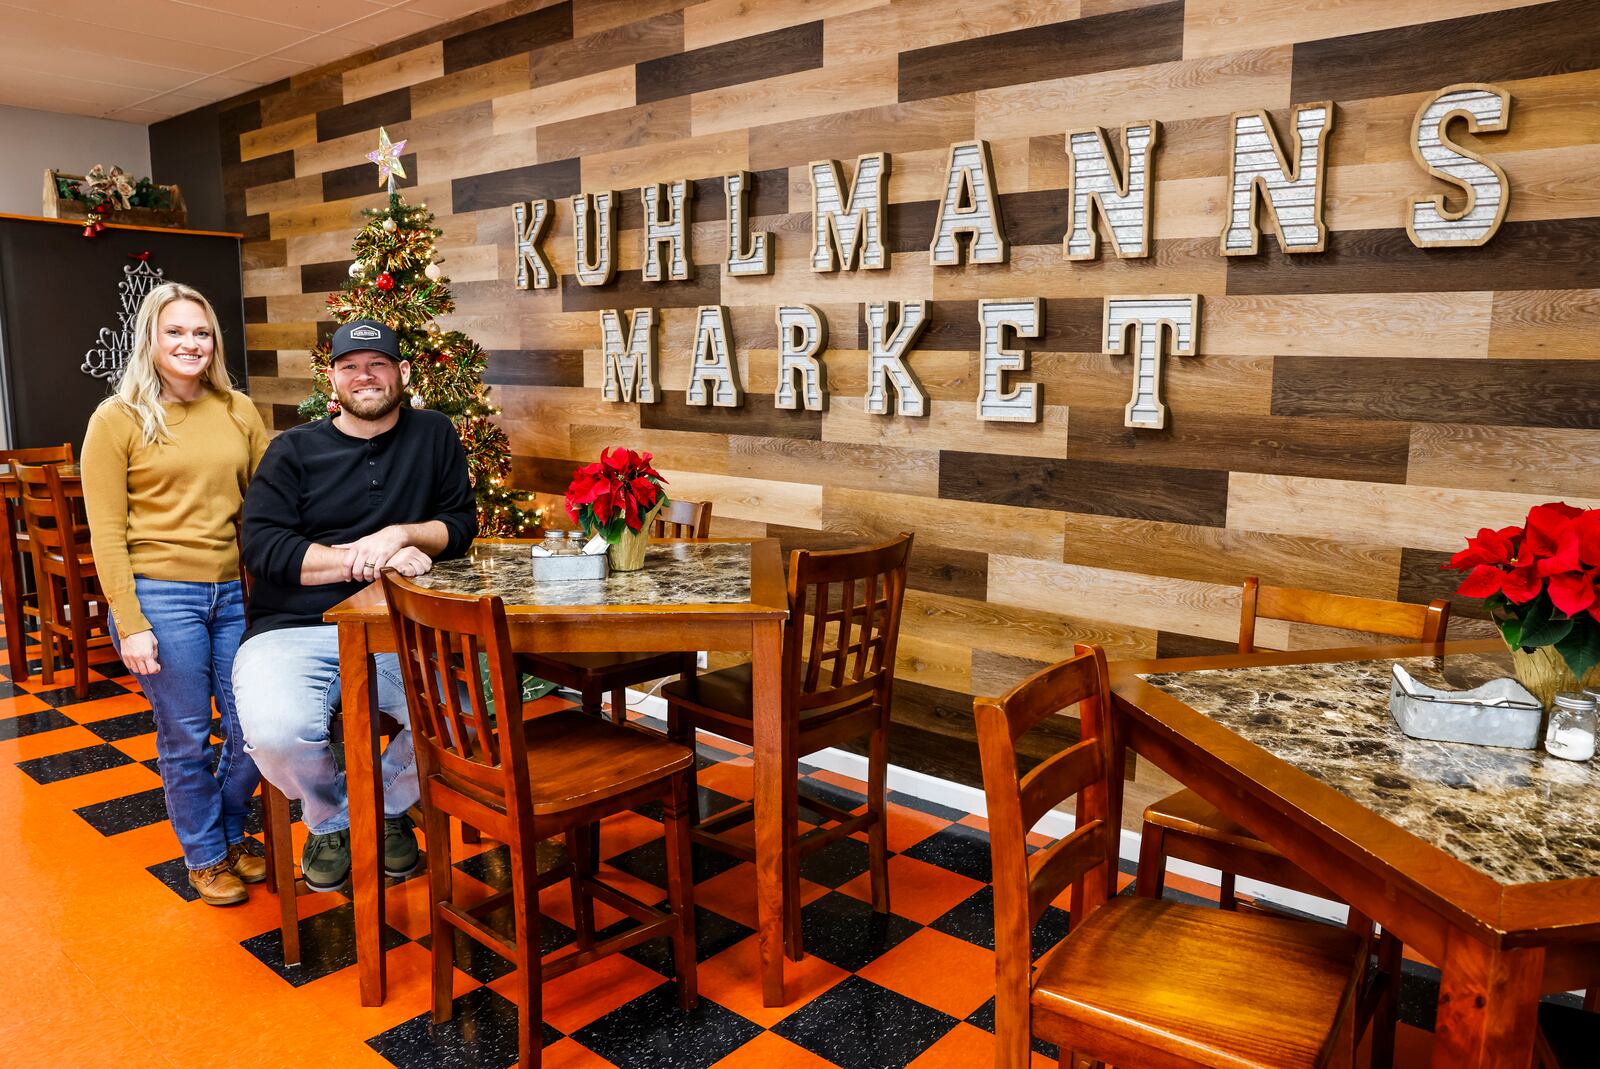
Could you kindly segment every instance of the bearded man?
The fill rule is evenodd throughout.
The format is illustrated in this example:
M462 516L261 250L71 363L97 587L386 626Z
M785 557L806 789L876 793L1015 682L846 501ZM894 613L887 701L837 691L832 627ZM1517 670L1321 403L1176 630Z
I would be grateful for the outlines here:
M476 509L464 451L448 417L400 403L411 372L393 331L381 322L358 320L339 327L331 342L329 376L341 411L333 418L291 428L271 441L244 498L241 560L251 580L247 630L234 662L233 684L246 747L267 780L301 804L309 836L302 855L303 878L316 890L338 889L350 874L349 823L345 776L330 747L329 724L341 697L337 626L323 623L324 612L376 580L385 566L414 577L430 570L433 560L459 557L476 534ZM419 796L408 727L390 741L380 764L385 800L384 868L389 875L406 875L420 863L415 833L405 813ZM405 727L409 721L397 658L391 654L375 657L377 706Z

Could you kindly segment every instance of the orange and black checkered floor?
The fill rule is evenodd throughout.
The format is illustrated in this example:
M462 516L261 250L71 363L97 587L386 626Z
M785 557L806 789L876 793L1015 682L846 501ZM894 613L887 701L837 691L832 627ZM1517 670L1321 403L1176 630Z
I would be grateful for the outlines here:
M350 901L334 892L300 898L303 963L283 966L276 899L259 884L246 906L208 908L190 891L161 799L151 713L135 682L115 660L101 660L86 700L76 699L68 677L0 683L0 1020L0 1063L6 1066L381 1065L503 1068L514 1062L515 1012L506 992L506 962L464 940L455 977L456 1011L447 1024L430 1023L426 880L421 874L393 884L388 897L389 997L381 1008L358 1005ZM843 1066L847 1069L984 1065L992 1058L993 978L989 853L983 820L915 799L895 795L890 820L892 914L875 917L868 904L866 843L852 838L810 857L803 868L805 960L790 967L792 1006L764 1009L757 983L752 866L709 852L695 856L701 1005L688 1016L678 1011L664 943L611 957L545 986L545 1065L559 1067ZM608 820L602 833L608 875L648 901L664 899L659 824L643 811ZM701 745L702 806L709 813L747 796L749 759L729 743L712 739ZM1436 985L1427 966L1408 962L1399 1066L1425 1065ZM463 880L503 887L509 875L504 846L455 844L451 854ZM861 804L861 783L812 769L801 792L852 808ZM547 891L546 951L571 940L569 900L561 887ZM1582 1012L1549 1004L1558 1026L1585 1028L1592 1053L1597 1032ZM1035 935L1040 950L1066 931L1067 913L1052 908ZM1208 888L1173 878L1172 896L1204 896ZM1055 1064L1041 1047L1035 1065Z

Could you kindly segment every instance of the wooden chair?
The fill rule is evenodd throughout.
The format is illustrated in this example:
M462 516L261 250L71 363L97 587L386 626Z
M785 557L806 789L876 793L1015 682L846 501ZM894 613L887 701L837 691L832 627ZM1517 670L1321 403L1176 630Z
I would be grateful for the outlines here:
M1338 896L1192 791L1183 790L1151 804L1145 811L1137 881L1140 896L1159 898L1163 890L1167 857L1175 857L1221 870L1221 906L1230 910L1236 907L1236 878L1241 876L1336 901ZM1240 653L1254 652L1257 618L1341 628L1424 642L1443 641L1449 622L1450 602L1438 599L1427 605L1380 600L1262 584L1253 576L1244 581L1238 645ZM1386 933L1378 945L1381 982L1370 991L1362 1009L1362 1020L1372 1022L1374 1068L1392 1064L1401 952L1400 943ZM1354 914L1350 924L1357 930L1370 930L1370 922Z
M697 1001L694 926L689 842L692 751L644 729L610 723L570 710L524 720L520 684L502 600L494 596L474 598L427 591L386 570L381 575L400 658L414 737L429 859L434 1021L448 1021L452 1011L455 931L460 931L517 964L513 995L519 1007L518 1058L524 1069L540 1065L541 982L653 938L671 936L681 1006L688 1011ZM662 802L670 913L648 905L601 881L585 828L603 818L654 800ZM454 900L448 819L453 816L510 846L511 889L469 906ZM539 890L563 878L572 879L579 940L573 948L541 962ZM593 930L593 898L635 919L639 923L598 942ZM514 935L501 934L484 919L509 898L513 907ZM492 720L478 668L479 653L487 656L496 716ZM557 853L544 841L563 835L567 850Z
M90 650L110 645L108 604L99 586L87 524L81 510L81 490L69 496L56 464L37 466L19 462L12 467L18 479L37 596L42 650L41 677L46 686L53 683L57 642L66 645L73 665L75 692L80 699L88 695ZM91 639L91 631L101 632Z
M601 712L603 695L610 692L612 721L621 724L627 719L626 690L671 675L692 676L697 668L694 651L650 654L600 652L596 653L521 654L523 670L560 686L581 693L583 710L597 715ZM712 503L672 500L652 522L652 538L683 539L708 538Z
M792 959L801 957L799 866L801 857L864 828L868 833L873 910L889 912L885 793L892 682L912 535L904 533L892 541L862 549L825 552L794 551L787 574L789 618L783 631L782 716L787 732L782 759L788 764L783 803L783 879L785 943ZM662 690L668 704L668 737L692 746L695 731L702 729L752 746L752 666L748 664L671 682ZM863 737L868 739L867 811L858 815L810 798L807 805L829 821L801 836L798 831L798 760L809 753ZM723 833L753 817L753 806L746 802L695 824L694 841L754 861L754 848Z
M1123 785L1104 655L1098 646L1077 645L1075 656L1041 671L999 698L978 698L975 714L993 857L996 971L996 1067L1026 1068L1034 1035L1060 1046L1062 1069L1077 1065L1076 1057L1142 1069L1298 1069L1347 1064L1355 1048L1349 1012L1366 962L1366 940L1348 930L1315 923L1115 894ZM1016 741L1032 727L1078 703L1082 737L1018 779ZM1070 887L1071 932L1033 967L1030 934L1044 908ZM1076 830L1030 856L1025 836L1045 813L1076 795Z
M27 589L32 582L31 562L25 566L20 558L30 554L30 542L22 516L12 508L12 494L7 494L4 507L5 529L0 535L0 568L5 572L0 581L8 585L12 593L5 607L8 614L15 614L14 619L8 616L8 627L13 628L20 648L26 641L23 619L30 616L37 622L40 614L36 589ZM13 471L18 464L38 465L74 463L74 447L70 441L57 446L0 450L0 462ZM19 659L23 670L16 682L28 679L27 659L25 655Z

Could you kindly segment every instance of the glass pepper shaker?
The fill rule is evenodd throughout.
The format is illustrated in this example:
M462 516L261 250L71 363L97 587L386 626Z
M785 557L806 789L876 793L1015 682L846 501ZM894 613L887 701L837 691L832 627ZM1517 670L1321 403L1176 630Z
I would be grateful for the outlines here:
M1557 694L1553 701L1545 741L1546 752L1553 756L1571 760L1588 760L1594 756L1596 727L1596 701L1587 693L1566 692Z

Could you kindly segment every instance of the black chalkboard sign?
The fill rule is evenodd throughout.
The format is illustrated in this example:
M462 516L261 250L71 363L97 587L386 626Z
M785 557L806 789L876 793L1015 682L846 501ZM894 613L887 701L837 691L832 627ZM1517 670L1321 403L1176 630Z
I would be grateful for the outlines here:
M112 379L130 347L133 316L141 296L162 280L187 283L204 293L217 311L228 369L241 389L247 384L239 238L181 231L105 229L93 238L84 238L80 227L42 219L0 217L0 371L4 382L6 439L12 449L70 442L79 448L90 413L110 391Z

